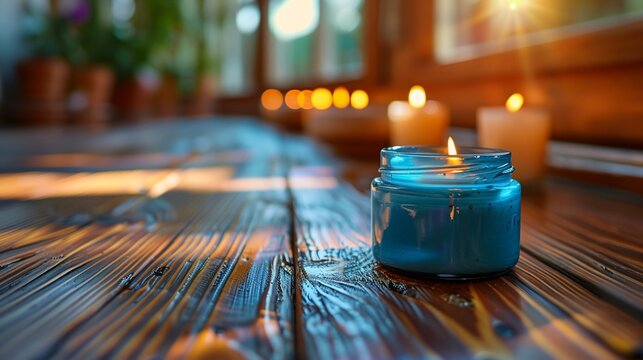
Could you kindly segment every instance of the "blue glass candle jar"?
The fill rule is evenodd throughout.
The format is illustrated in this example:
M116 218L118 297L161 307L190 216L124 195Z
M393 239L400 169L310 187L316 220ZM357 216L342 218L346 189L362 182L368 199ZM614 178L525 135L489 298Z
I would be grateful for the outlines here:
M372 212L371 216L373 251L375 259L383 265L400 270L437 278L468 279L492 276L510 270L518 262L520 235L520 204L521 188L519 183L511 178L513 169L510 152L503 150L467 147L459 148L458 155L448 155L445 148L401 146L386 148L381 151L380 177L373 180L371 188Z

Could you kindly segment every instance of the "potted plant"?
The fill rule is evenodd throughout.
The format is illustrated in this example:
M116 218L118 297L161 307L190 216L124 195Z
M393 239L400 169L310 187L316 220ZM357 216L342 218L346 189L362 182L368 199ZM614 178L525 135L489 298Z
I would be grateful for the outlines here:
M196 70L194 74L194 81L192 87L189 91L185 103L185 114L189 116L200 116L212 114L212 106L215 93L215 82L212 68L213 68L214 61L207 56L206 46L202 43L198 46Z
M186 96L184 110L185 114L189 116L199 116L208 115L213 112L213 102L216 91L216 72L219 67L219 60L218 45L215 41L214 32L221 32L221 27L225 20L225 2L214 3L210 0L197 0L197 12L189 22L191 26L191 36L194 42L193 49L194 57L190 77L190 82L185 84L184 91ZM218 11L210 7L213 5L219 6ZM219 18L214 16L219 13Z
M151 96L157 84L157 78L149 63L153 45L148 27L150 15L148 10L154 6L154 2L150 0L141 0L134 2L135 10L123 16L114 18L114 43L112 51L112 61L117 79L117 83L112 95L112 102L115 108L117 120L135 120L148 117L150 114Z
M151 60L151 65L160 72L158 85L152 99L153 105L153 115L158 118L166 118L176 116L179 109L182 83L185 75L184 59L186 54L189 58L189 51L185 52L186 39L183 38L183 29L185 25L183 21L183 12L184 2L168 1L170 2L158 2L151 10L153 15L149 24L150 28L150 33L155 35L153 41L156 46L152 49Z
M47 7L37 6L30 2L26 3L25 14L26 36L30 49L30 57L18 63L16 71L17 75L19 104L15 110L16 116L21 120L38 124L62 122L66 116L65 96L70 71L65 56L71 42L68 29L68 22L60 12L56 1L50 0Z
M114 74L111 68L111 55L114 39L110 3L99 0L77 0L67 9L70 31L74 44L68 51L68 59L74 65L70 98L70 106L76 120L94 122L107 120L109 103L114 81Z

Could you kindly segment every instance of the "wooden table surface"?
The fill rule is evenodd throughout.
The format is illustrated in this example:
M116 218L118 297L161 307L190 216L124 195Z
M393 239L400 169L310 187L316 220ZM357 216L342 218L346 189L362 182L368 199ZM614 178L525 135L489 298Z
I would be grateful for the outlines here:
M604 359L643 356L643 199L636 195L559 180L549 180L541 192L524 195L520 261L514 271L490 280L470 282L441 282L410 277L385 269L373 261L370 248L369 199L338 176L338 162L304 137L283 134L248 118L145 124L99 132L76 130L7 130L0 134L0 357L8 359L51 358L273 358L350 359L373 358L545 358Z

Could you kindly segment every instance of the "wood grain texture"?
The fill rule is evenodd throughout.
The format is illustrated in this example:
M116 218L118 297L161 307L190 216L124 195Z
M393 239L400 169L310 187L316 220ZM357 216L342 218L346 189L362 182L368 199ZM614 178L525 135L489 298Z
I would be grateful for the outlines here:
M553 197L550 206L535 208L543 194L526 198L523 219L523 254L515 270L497 279L465 283L448 283L414 278L383 268L373 260L370 248L368 199L350 188L341 187L332 191L294 190L294 197L299 254L297 280L299 328L306 355L315 358L394 358L409 356L475 358L482 357L573 358L613 358L623 356L639 356L643 350L640 292L640 238L631 237L641 229L636 216L641 210L641 202L624 199L617 201L596 194L588 201L577 189L553 185L545 194ZM562 230L557 222L542 222L541 216L553 216L564 222L561 228L583 233L585 244ZM588 211L585 219L581 214L587 201L601 202L603 208ZM606 248L628 247L629 254L618 257ZM606 210L621 215L617 223L599 215ZM596 269L611 269L609 275ZM555 245L546 247L546 240Z
M52 183L50 177L31 185L47 187L47 193L26 187L27 200L6 203L0 210L5 215L0 222L0 353L17 358L93 358L208 357L214 354L242 358L287 358L293 355L292 326L292 303L293 275L289 234L290 218L285 188L268 184L255 191L251 179L268 179L285 175L285 167L279 159L279 134L252 124L250 138L230 137L230 133L248 132L247 124L230 127L208 142L202 144L209 151L195 154L163 171L150 182L148 172L119 172L107 171L86 174L76 186L67 185L79 177L75 174L63 174ZM183 140L194 148L194 138L218 128L219 122L208 125L192 126L190 137L178 136L164 145L170 149ZM141 183L140 194L129 194L127 184ZM0 175L0 184L15 186L15 179ZM163 131L148 147L163 146L155 142L167 140ZM208 169L233 167L234 177L225 171L207 171ZM110 168L128 167L116 157ZM25 199L24 193L16 192L14 198ZM212 156L211 148L221 148L213 153L228 156ZM230 153L230 149L242 150L245 154ZM101 176L110 182L90 180ZM88 150L101 151L96 145Z
M368 198L337 177L339 163L305 138L282 134L252 121L222 119L215 121L150 124L92 134L62 131L44 137L39 130L0 136L0 355L18 359L51 358L312 358L599 358L638 357L643 353L642 264L643 200L601 188L584 187L573 182L551 181L539 192L526 194L523 200L522 256L516 269L502 277L476 282L441 282L412 277L386 269L374 262L370 247L370 207ZM43 141L42 148L26 145L18 139ZM360 178L362 170L355 168L351 177Z

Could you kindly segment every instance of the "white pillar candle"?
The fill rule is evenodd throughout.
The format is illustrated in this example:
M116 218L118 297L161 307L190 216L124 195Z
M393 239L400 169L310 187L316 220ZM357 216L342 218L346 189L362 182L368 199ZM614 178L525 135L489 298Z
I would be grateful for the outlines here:
M539 180L544 173L548 141L550 137L551 122L549 113L545 109L527 108L522 108L523 99L521 94L514 94L507 100L506 107L487 107L478 109L477 120L478 144L483 147L499 148L511 151L513 163L516 169L514 178L525 183Z
M390 123L390 141L391 145L425 145L438 146L444 144L449 123L449 113L447 108L442 104L436 101L426 101L424 90L418 86L414 86L409 93L409 101L394 101L389 104L388 109L388 116Z

